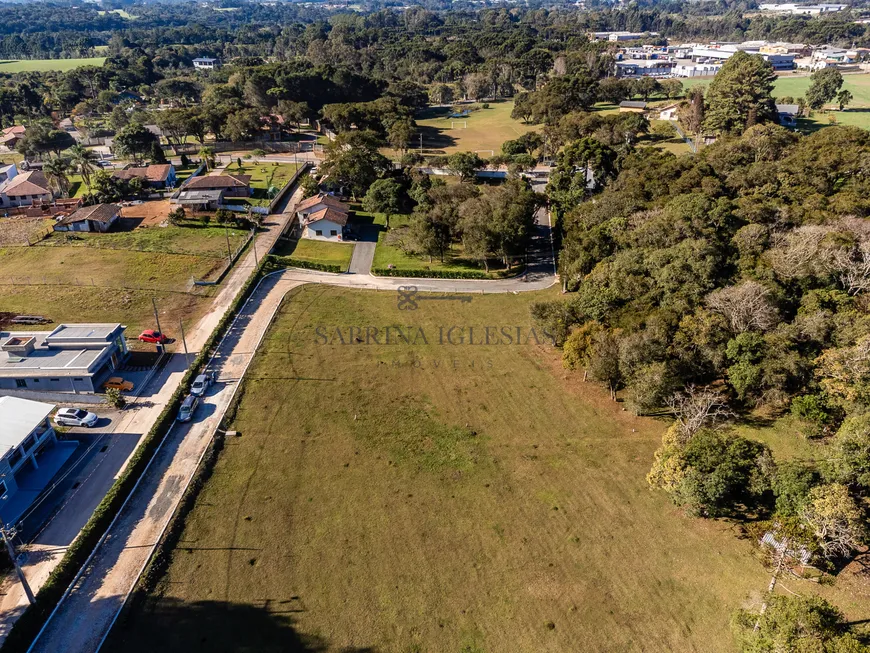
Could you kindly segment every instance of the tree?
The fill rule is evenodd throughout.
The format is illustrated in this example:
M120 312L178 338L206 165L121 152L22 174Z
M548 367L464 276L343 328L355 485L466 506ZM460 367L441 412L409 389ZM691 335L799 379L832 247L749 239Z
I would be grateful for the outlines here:
M849 555L863 544L866 533L862 512L846 486L834 483L815 487L809 492L806 505L801 512L801 517L812 529L825 556L829 558L841 558Z
M706 303L713 310L721 314L726 318L733 333L738 334L750 330L756 330L765 331L775 326L778 320L778 313L770 290L760 283L753 281L746 281L737 285L719 289L707 296Z
M741 133L748 127L757 123L774 121L777 116L772 95L773 88L776 77L772 65L759 55L751 55L739 50L726 61L711 83L706 95L706 113L704 121L704 127L716 133Z
M677 439L680 444L687 442L701 429L715 426L733 416L733 412L728 408L726 400L720 393L708 388L698 388L689 385L685 390L674 394L666 401L676 419L676 433Z
M827 475L840 483L870 489L870 415L861 414L848 417L839 428L831 444L831 454L828 464Z
M373 213L382 213L385 217L385 227L389 229L391 216L400 211L403 192L401 185L396 180L387 178L377 180L372 183L362 201L363 207L366 211Z
M249 140L253 140L259 135L262 123L260 116L262 114L256 109L251 108L236 111L228 115L224 127L224 133L229 140L235 142L240 142Z
M116 135L113 147L118 154L125 157L129 157L137 161L142 159L146 154L150 152L153 144L157 142L157 136L139 123L131 123Z
M180 224L185 218L185 211L183 207L179 206L179 207L168 212L167 219L170 225L176 226Z
M301 123L309 118L312 112L310 107L307 102L281 100L278 104L278 111L285 121L296 124L297 131L301 131Z
M214 150L210 147L205 146L201 146L198 152L199 159L206 164L206 169L210 170L214 167L215 163L215 155Z
M402 153L407 151L412 137L414 133L414 126L413 121L409 118L395 120L389 128L387 134L387 140L390 146Z
M56 157L45 162L43 166L43 172L52 188L59 195L66 195L69 190L70 183L67 175L70 170L69 160L61 157Z
M816 110L820 109L827 103L835 98L843 83L843 78L841 73L835 68L824 68L815 72L811 76L811 80L810 85L805 95L807 103L810 109Z
M159 165L168 163L164 151L160 144L156 141L154 141L151 146L149 157L151 164L155 165Z
M432 103L438 105L447 105L452 103L455 98L454 90L452 86L445 84L435 84L429 91L429 98Z
M463 181L469 181L474 179L476 175L476 171L484 165L483 161L476 153L470 152L458 152L451 155L447 158L447 167Z
M354 197L365 193L377 178L387 173L393 168L391 162L378 152L380 141L375 133L368 131L349 131L340 133L337 138L326 146L326 158L320 167L320 171L329 184L341 188L348 188Z
M694 134L698 134L703 127L706 115L704 93L704 89L700 86L696 86L689 89L686 101L680 104L678 108L678 121L687 132Z
M16 150L27 158L38 157L50 152L58 155L64 150L73 146L75 142L71 135L65 131L57 129L48 121L36 123L28 127L23 138L16 144Z
M96 154L82 145L77 143L69 149L71 166L79 172L89 192L91 185L91 175L96 169L93 163L96 159Z
M843 111L848 104L850 104L853 99L852 93L848 89L844 89L839 91L836 97L837 104L840 111Z
M772 594L766 600L766 610L759 614L742 608L734 615L733 626L739 640L740 650L746 653L812 652L823 653L866 653L867 649L852 632L843 614L826 600L818 596L792 596L780 594Z

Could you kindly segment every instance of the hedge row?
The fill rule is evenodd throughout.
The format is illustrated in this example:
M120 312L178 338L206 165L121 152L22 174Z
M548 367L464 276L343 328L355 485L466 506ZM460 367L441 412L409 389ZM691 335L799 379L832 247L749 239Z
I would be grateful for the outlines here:
M341 273L344 271L340 265L336 264L331 264L319 263L295 259L290 256L273 256L270 257L275 265L281 267L293 267L302 268L334 273Z
M370 271L373 275L380 276L419 278L463 279L489 279L493 277L482 271L470 270L438 270L416 269L405 269L374 268Z
M178 408L194 378L209 359L210 351L214 348L254 286L261 276L265 261L265 257L256 271L247 281L239 294L208 339L205 345L183 378L181 383L134 454L125 470L100 503L89 520L37 594L36 604L29 607L15 623L6 640L2 651L14 653L26 651L73 580L117 514L169 430Z

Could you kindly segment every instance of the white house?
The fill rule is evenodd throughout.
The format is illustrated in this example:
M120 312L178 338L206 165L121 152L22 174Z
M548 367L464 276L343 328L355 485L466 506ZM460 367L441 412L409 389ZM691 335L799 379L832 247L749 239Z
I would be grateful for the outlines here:
M119 220L120 208L117 204L98 204L92 206L82 207L59 221L53 227L54 231L107 232Z
M348 222L350 207L329 195L322 193L301 202L296 208L296 214L303 231L303 237L318 239L323 239L339 241L343 239L343 232Z
M212 70L221 67L221 62L215 58L201 57L193 60L193 64L196 69L208 70Z
M661 120L673 121L677 121L677 115L679 104L675 103L664 106L658 108L658 119Z
M11 207L30 206L53 201L54 195L44 174L37 170L20 173L15 163L0 168L0 208Z

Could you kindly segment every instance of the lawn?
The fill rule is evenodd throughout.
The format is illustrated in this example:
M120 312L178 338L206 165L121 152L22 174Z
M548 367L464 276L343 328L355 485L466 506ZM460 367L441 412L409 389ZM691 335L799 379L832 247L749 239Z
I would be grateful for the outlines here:
M292 163L281 163L265 161L255 163L242 161L241 169L236 163L229 164L225 170L226 174L235 174L250 175L253 194L248 202L255 206L268 206L275 193L270 194L268 189L273 188L276 193L288 182L295 172L298 166ZM240 203L246 200L233 200L227 202Z
M94 66L101 67L105 61L105 57L95 57L94 58L62 59L7 60L0 61L0 73L5 73L59 71L66 71L85 66Z
M214 226L204 227L191 221L178 226L138 228L134 230L108 233L65 233L55 232L38 246L88 247L100 249L125 250L171 254L180 254L224 260L227 256L228 242L230 251L235 252L249 236L248 230Z
M449 116L453 109L431 107L419 112L415 119L423 135L424 154L450 154L460 151L475 151L485 158L500 152L501 144L540 127L510 118L514 105L513 101L491 102L489 108L472 111L467 118L450 120ZM412 147L418 147L420 142L413 142ZM468 128L463 128L459 125L466 123Z
M393 215L390 221L391 231L384 230L385 218L383 214L372 214L364 211L356 204L353 208L356 221L371 221L381 227L375 252L372 267L378 269L392 267L399 270L425 270L458 272L469 271L484 272L483 268L474 261L462 257L461 244L453 243L443 263L437 257L419 256L406 254L394 241L406 233L410 222L410 215ZM500 261L490 261L490 272L493 277L503 276L506 272Z
M298 260L313 263L329 265L339 265L344 272L348 269L353 253L354 245L350 243L327 242L304 238L284 246L277 248L274 253L280 256L288 256Z
M282 306L249 371L231 428L240 435L227 439L186 520L166 571L147 595L136 597L107 644L107 651L176 653L202 650L431 652L734 651L728 617L741 604L757 607L770 575L728 525L689 518L643 480L666 424L626 412L595 385L566 374L550 346L529 341L529 302L556 296L556 290L530 295L475 295L471 303L425 301L416 311L398 311L396 294L310 285L296 290ZM479 344L486 324L524 333L522 344ZM439 327L464 324L465 344L439 344ZM837 588L823 588L855 619L868 617L867 605L849 604ZM378 327L382 344L357 336L348 333L348 325ZM403 325L409 345L395 337L384 345L384 325ZM816 586L784 581L790 588L812 593ZM345 345L335 338L335 325L343 325ZM473 325L475 345L467 342Z
M160 310L176 323L181 318L189 329L209 306L214 289L193 286L193 279L213 279L226 263L226 242L220 233L206 239L194 229L177 234L158 242L156 234L164 229L155 227L142 231L141 237L137 232L99 235L83 234L82 240L66 245L0 248L0 286L2 311L43 315L52 320L52 325L61 322L121 322L128 325L131 333L153 326L152 295L158 299ZM198 249L199 253L166 253L158 248L168 246ZM101 235L114 242L117 248L105 248L95 242ZM134 251L135 246L151 247L153 251ZM58 235L53 235L48 242L57 243ZM240 244L242 237L240 233L234 239Z

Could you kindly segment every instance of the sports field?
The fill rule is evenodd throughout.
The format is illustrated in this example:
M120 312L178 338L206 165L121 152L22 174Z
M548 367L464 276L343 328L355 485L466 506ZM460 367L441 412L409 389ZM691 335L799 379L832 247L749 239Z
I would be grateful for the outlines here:
M101 67L105 61L106 57L95 57L94 58L62 59L9 60L0 60L0 73L12 73L36 71L36 72L55 71L66 71L85 66L96 66Z
M800 128L811 130L832 124L854 125L870 130L870 74L843 74L844 83L842 88L850 91L854 98L845 111L816 112L808 119L800 121ZM773 95L777 98L791 97L796 99L804 96L811 82L809 75L796 76L780 75L776 82ZM698 85L708 86L712 79L696 79L694 80L681 80L686 88ZM835 123L831 122L829 116L834 116Z
M476 151L484 158L499 153L502 143L540 127L510 118L514 105L513 101L489 102L489 108L472 110L466 118L450 119L450 115L455 109L441 108L429 108L419 113L415 118L423 137L423 146L424 154L449 154L459 151ZM420 144L416 142L411 144L413 150ZM465 108L459 105L459 109Z
M282 306L249 371L232 428L240 435L227 439L168 558L168 569L150 592L135 599L103 650L129 653L198 651L461 652L562 653L566 651L734 651L728 616L740 605L757 607L770 576L727 524L688 518L643 480L666 424L627 413L600 388L564 371L553 348L530 335L529 295L475 295L470 303L421 301L417 310L399 310L395 293L345 290L313 285L297 289ZM867 618L866 603L847 605L838 589L823 588L853 618ZM485 325L499 327L500 344L483 342ZM555 290L536 294L534 298L555 297ZM390 325L393 336L387 345L384 329Z

